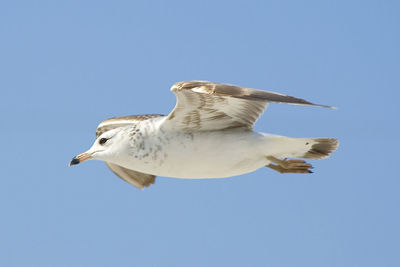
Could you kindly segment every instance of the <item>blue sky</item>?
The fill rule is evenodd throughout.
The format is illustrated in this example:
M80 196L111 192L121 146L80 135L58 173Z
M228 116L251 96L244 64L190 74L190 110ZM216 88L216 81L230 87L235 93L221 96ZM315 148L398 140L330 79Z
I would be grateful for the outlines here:
M0 266L360 266L399 266L399 245L400 235L398 155L399 148L400 22L398 1L60 1L5 1L0 2L0 109L2 169L0 183ZM231 179L201 180L184 180L159 177L155 185L141 192L114 176L103 163L94 161L74 167L67 167L71 157L91 147L97 124L104 119L114 116L151 113L168 113L175 104L175 97L168 89L174 82L193 79L212 80L285 93L318 103L338 106L338 110L273 104L254 127L259 131L298 137L337 137L341 143L339 149L330 159L313 162L316 172L311 175L278 174L267 168Z

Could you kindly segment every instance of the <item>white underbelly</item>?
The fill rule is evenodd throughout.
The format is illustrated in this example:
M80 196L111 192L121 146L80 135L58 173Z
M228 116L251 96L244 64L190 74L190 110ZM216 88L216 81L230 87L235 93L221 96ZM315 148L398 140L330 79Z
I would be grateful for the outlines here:
M256 133L248 132L234 132L230 134L216 132L214 133L198 133L186 136L173 136L166 142L161 144L161 148L155 143L149 154L145 157L134 155L129 162L124 162L125 167L130 168L145 173L162 176L181 178L219 178L233 176L251 172L267 164L267 160L261 151L260 146L264 140L262 136ZM158 149L157 153L153 152Z
M232 155L226 154L222 155L218 153L210 154L200 153L196 151L191 156L189 150L185 157L179 157L168 159L162 164L146 170L150 172L153 171L155 175L182 178L220 178L233 176L251 172L263 166L265 166L266 160L254 157L248 154L246 155Z

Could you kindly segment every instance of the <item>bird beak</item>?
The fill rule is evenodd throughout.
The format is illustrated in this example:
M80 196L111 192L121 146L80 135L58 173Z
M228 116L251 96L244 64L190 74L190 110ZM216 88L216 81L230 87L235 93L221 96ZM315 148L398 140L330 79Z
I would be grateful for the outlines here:
M75 157L70 161L69 166L78 164L87 160L91 159L92 157L91 155L85 152L81 154L80 154Z

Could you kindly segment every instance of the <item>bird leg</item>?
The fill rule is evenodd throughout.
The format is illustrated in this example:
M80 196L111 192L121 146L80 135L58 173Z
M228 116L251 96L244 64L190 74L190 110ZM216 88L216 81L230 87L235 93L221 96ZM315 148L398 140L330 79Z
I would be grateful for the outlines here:
M280 173L312 173L311 169L312 165L308 163L307 163L303 160L294 159L290 160L286 159L281 160L277 158L272 156L268 156L267 159L278 165L275 165L271 163L266 166Z

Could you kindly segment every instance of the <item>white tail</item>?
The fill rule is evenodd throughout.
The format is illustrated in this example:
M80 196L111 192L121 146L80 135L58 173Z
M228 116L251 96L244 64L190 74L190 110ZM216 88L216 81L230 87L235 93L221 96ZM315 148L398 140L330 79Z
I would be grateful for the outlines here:
M327 158L331 153L335 151L338 146L338 140L331 138L291 138L279 136L269 136L270 155L266 158L271 162L265 166L281 173L311 173L312 165L303 160L295 159L286 159L292 157L296 158L319 159ZM278 158L285 158L282 160Z
M291 157L296 158L319 159L327 158L331 153L335 151L339 143L337 139L331 138L293 138L281 136L276 136L270 135L267 137L269 141L268 147L269 149L268 153L278 158L289 158Z
M299 157L303 158L316 159L321 159L329 157L331 153L335 151L337 148L339 144L338 140L333 138L311 138L312 143L311 148L303 155Z

